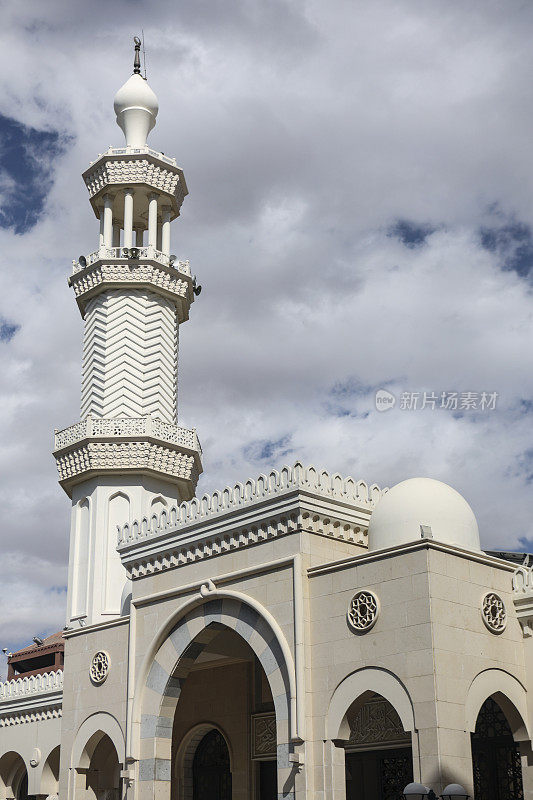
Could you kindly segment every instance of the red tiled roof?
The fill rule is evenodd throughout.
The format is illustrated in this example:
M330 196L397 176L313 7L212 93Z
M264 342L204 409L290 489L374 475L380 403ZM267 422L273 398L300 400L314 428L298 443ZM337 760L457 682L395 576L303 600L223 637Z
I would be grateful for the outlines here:
M62 649L64 644L63 631L61 631L48 636L43 640L43 644L39 646L34 643L13 653L9 659L9 663L13 660L18 660L20 656L25 656L42 652L45 650L55 650Z

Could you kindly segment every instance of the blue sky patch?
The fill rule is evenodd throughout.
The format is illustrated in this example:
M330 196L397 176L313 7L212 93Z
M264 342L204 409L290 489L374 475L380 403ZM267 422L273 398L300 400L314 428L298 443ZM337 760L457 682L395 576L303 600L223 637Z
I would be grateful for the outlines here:
M69 140L55 131L41 131L24 125L13 119L0 114L0 227L11 228L18 234L22 234L35 225L43 209L46 197L52 185L54 160L63 153Z
M419 223L403 219L399 219L388 229L388 235L396 238L400 240L402 244L412 249L421 246L426 243L427 237L435 231L435 227L427 223Z
M10 323L0 317L0 342L7 342L11 341L16 332L19 330L20 326L15 324Z
M270 460L288 455L291 451L290 444L291 436L288 434L276 440L256 440L249 443L243 450L245 458L253 461L262 460Z
M527 277L531 272L533 265L533 238L530 226L524 223L511 220L503 224L492 227L485 227L480 229L480 240L483 247L488 250L497 254L501 260L503 269L513 271L522 277Z

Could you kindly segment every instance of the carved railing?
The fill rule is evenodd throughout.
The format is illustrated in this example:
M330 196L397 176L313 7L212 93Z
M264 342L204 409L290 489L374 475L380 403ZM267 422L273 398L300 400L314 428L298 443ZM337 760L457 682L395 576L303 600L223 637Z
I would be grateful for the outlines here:
M16 699L21 699L29 696L57 692L63 689L63 670L23 678L19 678L0 683L0 703Z
M114 156L115 155L132 155L143 154L150 155L170 165L177 167L177 163L175 158L169 157L158 151L152 149L147 146L139 148L128 147L116 148L111 147L104 153L99 155L99 158L106 155ZM94 164L96 162L91 160L90 165Z
M524 564L516 568L512 579L513 597L513 601L518 619L521 625L524 637L529 637L533 635L533 568Z
M136 248L139 252L138 260L150 260L155 261L167 267L171 268L184 275L191 276L190 264L188 260L170 262L170 256L151 246L143 246ZM72 260L72 275L99 261L105 259L120 260L127 262L131 262L130 257L123 254L124 247L102 247L98 250L91 253L85 258L86 262L83 266L77 261Z
M308 490L313 493L350 504L356 504L365 508L373 509L386 489L382 490L376 485L369 486L362 480L357 481L350 477L344 478L337 473L331 475L325 471L320 471L311 466L306 468L298 462L292 467L284 466L280 471L274 470L267 475L261 475L255 480L250 480L203 496L162 511L160 514L118 527L118 545L124 547L134 542L150 536L156 536L168 530L217 515L225 514L235 509L262 501L294 489Z
M195 429L186 429L150 416L135 418L122 417L112 418L89 417L61 431L55 431L55 441L54 450L58 451L79 441L89 438L104 438L151 437L162 440L168 443L182 446L201 453L201 446Z

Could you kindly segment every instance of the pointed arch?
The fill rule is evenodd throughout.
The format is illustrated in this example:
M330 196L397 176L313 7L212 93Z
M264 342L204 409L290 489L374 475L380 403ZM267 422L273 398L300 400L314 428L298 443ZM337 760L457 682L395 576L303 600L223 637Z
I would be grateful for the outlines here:
M479 712L485 701L491 697L498 703L509 723L515 741L526 741L531 740L527 708L527 693L525 687L516 677L501 669L491 668L479 673L472 682L468 691L465 706L465 730L474 732Z

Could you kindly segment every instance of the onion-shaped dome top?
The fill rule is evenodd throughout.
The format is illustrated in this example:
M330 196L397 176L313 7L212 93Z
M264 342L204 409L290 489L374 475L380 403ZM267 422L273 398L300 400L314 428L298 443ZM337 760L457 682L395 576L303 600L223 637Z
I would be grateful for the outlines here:
M139 73L134 73L118 91L114 99L114 107L117 118L117 123L125 134L127 146L136 147L142 147L146 145L148 135L155 125L159 107L157 97L144 78Z
M159 107L157 97L146 81L141 75L140 60L141 39L134 37L135 48L134 67L134 73L118 91L114 99L114 107L117 118L117 123L124 132L126 139L126 145L132 147L145 147L149 133L155 125L157 115Z
M457 491L445 483L429 478L413 478L397 484L384 494L370 519L368 534L369 547L374 550L387 548L420 539L422 535L421 525L425 527L424 534L438 541L454 545L468 550L477 551L481 550L477 521L469 504Z

